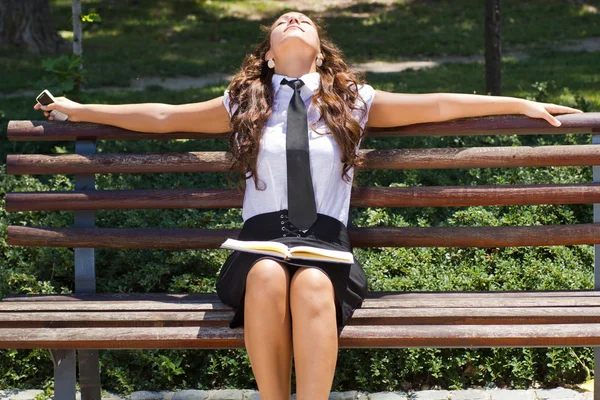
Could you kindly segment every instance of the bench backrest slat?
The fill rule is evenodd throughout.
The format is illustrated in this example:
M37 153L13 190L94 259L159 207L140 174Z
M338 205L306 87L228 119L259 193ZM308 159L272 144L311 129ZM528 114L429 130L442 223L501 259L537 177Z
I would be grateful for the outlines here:
M492 135L536 134L552 132L557 134L576 133L590 133L592 128L596 130L600 128L600 112L579 114L568 114L561 116L561 127L554 127L544 120L539 118L531 118L520 115L497 115L473 118L458 119L435 123L423 123L391 128L367 128L367 135L373 137L414 136L461 136ZM109 125L102 125L80 122L75 124L70 122L38 121L27 121L9 121L7 132L8 139L12 141L108 140L179 139L228 139L231 133L212 134L197 132L152 133L145 133L127 130Z
M564 166L600 165L600 153L595 145L563 145L559 146L544 146L449 148L399 149L360 149L366 158L365 166L358 169L374 170L477 168ZM40 174L141 173L223 172L228 172L231 161L230 153L222 151L205 152L125 154L107 154L85 155L72 154L56 155L7 155L7 173L13 175Z
M577 224L572 225L518 226L476 227L389 227L347 228L352 247L503 247L526 246L548 246L590 244L600 244L600 224ZM125 228L39 228L16 226L8 226L8 245L91 248L179 249L216 249L228 238L238 238L240 229L187 229L183 228L169 229Z
M600 203L600 183L582 184L514 185L488 186L384 187L361 187L354 191L351 200L351 207L444 207L506 205L565 204L581 204ZM17 193L7 193L6 198L6 208L8 212L27 211L82 210L117 209L163 209L242 208L243 194L229 189L146 189L144 190L123 190Z

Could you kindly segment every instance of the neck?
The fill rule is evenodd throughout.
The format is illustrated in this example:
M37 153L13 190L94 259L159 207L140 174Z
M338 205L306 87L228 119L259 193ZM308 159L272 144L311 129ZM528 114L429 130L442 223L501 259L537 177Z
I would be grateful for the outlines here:
M278 74L293 78L299 78L304 75L309 73L316 72L316 67L315 60L311 58L301 57L295 57L293 55L284 58L282 57L276 59L276 64L274 70L275 73Z

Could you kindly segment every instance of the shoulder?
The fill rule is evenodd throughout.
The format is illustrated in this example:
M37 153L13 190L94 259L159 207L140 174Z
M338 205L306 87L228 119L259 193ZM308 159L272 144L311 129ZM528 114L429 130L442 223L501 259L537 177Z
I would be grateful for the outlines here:
M354 116L359 122L362 127L365 127L368 117L369 112L375 96L375 89L370 85L366 83L361 84L357 84L356 89L358 93L358 97L355 101L355 109L351 112Z
M230 116L235 112L238 107L238 104L232 102L230 97L230 93L229 89L224 90L223 99L223 103L227 111Z
M357 85L358 87L358 91L361 96L368 97L373 97L375 93L375 89L369 84L366 83Z
M355 105L361 108L366 107L367 111L372 103L375 96L375 89L370 85L366 83L356 83L352 81L348 81L348 88L354 93L358 94Z
M369 109L372 103L375 96L375 90L371 85L364 83L366 84L362 84L358 85L358 93L365 103L367 110Z

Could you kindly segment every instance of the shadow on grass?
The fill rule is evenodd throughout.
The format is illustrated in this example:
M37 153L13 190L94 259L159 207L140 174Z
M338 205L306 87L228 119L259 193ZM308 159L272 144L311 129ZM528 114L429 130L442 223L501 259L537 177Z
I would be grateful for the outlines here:
M178 1L154 0L90 0L84 4L83 13L97 12L102 18L102 22L84 25L84 65L88 70L88 87L113 86L128 86L131 80L141 76L199 76L216 72L232 73L238 69L246 53L263 37L258 25L271 23L276 16L289 10L284 3L271 1L263 2L182 0ZM349 5L337 6L333 4L318 14L322 16L330 37L339 45L350 63L372 61L402 61L417 56L468 55L483 54L483 1L474 5L471 0L441 1L428 0L388 4L359 2ZM535 0L528 2L508 1L503 4L503 51L549 48L555 40L600 35L600 19L589 12L583 12L583 6L556 1ZM0 83L0 90L6 93L26 89L34 89L33 83L42 77L41 60L50 56L35 57L22 52L0 49L0 74L12 77ZM71 3L66 0L54 0L52 12L57 29L71 31Z

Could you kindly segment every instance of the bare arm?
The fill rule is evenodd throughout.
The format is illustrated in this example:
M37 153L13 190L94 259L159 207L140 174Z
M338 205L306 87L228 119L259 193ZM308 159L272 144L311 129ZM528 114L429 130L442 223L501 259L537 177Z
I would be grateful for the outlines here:
M45 116L49 115L48 111L56 109L68 115L71 122L90 122L115 126L134 131L154 133L183 132L223 133L229 132L229 116L225 107L222 102L223 96L214 99L202 102L177 105L158 103L146 103L115 105L93 104L79 104L63 97L56 98L56 103L50 103L45 110ZM33 109L39 109L39 103ZM50 115L49 119L53 119Z
M416 94L393 93L384 91L376 90L374 98L369 111L367 125L373 127L391 127L414 124L424 122L439 122L438 93Z
M549 114L581 113L582 111L568 107L552 104L540 103L512 97L478 95L454 93L437 93L415 94L394 93L376 90L374 98L369 113L367 125L373 127L390 127L429 122L440 122L460 118L494 115L515 114L524 114L531 117L544 118L554 125L559 125L558 121Z

